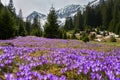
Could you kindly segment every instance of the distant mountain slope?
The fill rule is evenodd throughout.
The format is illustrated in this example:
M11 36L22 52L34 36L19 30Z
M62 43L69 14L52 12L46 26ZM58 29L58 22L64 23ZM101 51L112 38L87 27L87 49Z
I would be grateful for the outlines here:
M38 18L42 19L46 18L46 15L38 12L37 11L33 11L28 17L27 15L27 19L32 20L36 17L34 16L38 16Z
M64 25L65 21L65 18L68 17L73 17L77 12L77 10L79 10L83 11L83 8L79 5L72 4L72 5L65 6L65 7L60 9L56 11L58 17L58 21L59 25ZM28 20L33 21L33 19L36 17L34 16L38 16L40 20L42 25L44 25L47 19L47 16L44 14L34 11L35 12L33 12L29 15L27 17Z
M57 11L58 18L65 18L69 16L74 16L76 14L77 10L79 10L83 11L83 9L80 5L76 5L72 4L72 5L65 6L65 7L58 10Z
M28 14L27 19L32 22L33 22L34 19L37 15L40 20L41 26L43 26L45 24L47 17L45 14L40 13L36 11L33 11L29 16Z

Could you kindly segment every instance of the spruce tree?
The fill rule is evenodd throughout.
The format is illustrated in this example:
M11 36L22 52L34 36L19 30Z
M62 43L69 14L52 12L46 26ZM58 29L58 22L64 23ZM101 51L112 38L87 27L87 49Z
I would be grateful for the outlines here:
M86 9L86 11L84 11L84 26L87 25L94 27L95 25L95 12L93 7L87 6Z
M69 17L69 20L70 30L74 29L73 21L71 17Z
M73 21L71 17L67 17L65 22L64 29L64 30L69 31L67 30L72 30L74 28L73 23Z
M117 33L119 32L114 29L120 29L116 27L120 27L117 25L119 25L120 19L120 9L119 11L120 7L120 0L115 0L113 13L113 21L114 31L112 31Z
M98 28L97 27L102 25L102 16L101 11L101 7L99 5L95 7L95 13L94 20L95 18L94 23L94 28Z
M13 0L9 0L8 9L13 13L15 13L15 8L13 2Z
M61 32L62 36L62 39L67 39L67 35L66 31L62 30L62 34Z
M19 10L18 18L23 19L22 9Z
M26 36L26 32L24 24L20 19L19 28L19 36Z
M4 8L4 9L1 16L0 21L0 39L6 39L15 37L15 23L14 19L8 9Z
M116 34L120 34L120 22L118 23L117 24L115 28L115 32Z
M39 19L40 20L38 16L35 16L31 29L31 35L38 36L38 37L42 36L42 32L40 23Z
M65 21L64 30L66 31L70 30L67 28L69 27L68 22L69 24L68 16Z
M2 3L0 3L0 15L2 10L3 7Z
M102 17L102 24L104 29L102 30L107 30L108 28L108 26L111 20L111 13L108 8L107 3L104 3L102 6L102 11L101 9Z
M83 31L83 18L82 14L80 10L78 10L76 15L74 16L76 17L75 20L75 25L74 25L76 30L79 31Z
M3 6L0 2L0 18L1 18Z
M108 0L106 6L107 4L107 6L108 11L107 9L108 13L107 11L108 15L107 13L108 19L108 24L106 25L109 25L113 17L112 18L113 12L114 0Z
M50 11L47 18L47 22L44 27L44 37L51 38L59 38L60 37L59 34L59 26L57 22L57 17L55 9L52 7L50 10Z
M20 8L18 17L19 25L19 31L18 32L20 36L26 36L26 31L25 26L22 15L22 10Z
M30 35L31 28L31 24L29 20L27 18L26 20L26 27L27 35Z

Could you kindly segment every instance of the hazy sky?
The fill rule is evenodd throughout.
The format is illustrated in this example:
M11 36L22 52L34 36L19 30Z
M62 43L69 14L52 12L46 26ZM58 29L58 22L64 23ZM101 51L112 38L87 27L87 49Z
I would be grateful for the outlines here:
M16 12L18 13L19 9L22 9L23 15L25 17L31 13L31 12L36 11L40 12L41 13L47 14L48 13L51 6L53 4L56 10L60 8L62 8L67 5L73 4L77 4L84 5L88 3L88 2L92 0L13 0L15 8L16 8ZM3 4L6 4L7 5L9 1L10 0L1 0Z

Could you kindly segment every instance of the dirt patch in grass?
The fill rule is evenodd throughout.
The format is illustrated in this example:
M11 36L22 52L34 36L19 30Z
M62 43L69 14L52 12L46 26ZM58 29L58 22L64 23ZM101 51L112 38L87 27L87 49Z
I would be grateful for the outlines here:
M0 46L15 46L11 43L0 43Z

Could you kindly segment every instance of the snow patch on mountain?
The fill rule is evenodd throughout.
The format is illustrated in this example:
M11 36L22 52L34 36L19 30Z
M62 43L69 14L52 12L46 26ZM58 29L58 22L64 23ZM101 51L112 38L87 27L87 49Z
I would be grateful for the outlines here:
M72 4L72 5L65 6L65 7L58 10L56 12L58 16L58 18L65 18L71 16L71 15L74 16L74 15L71 14L77 14L75 13L79 10L83 11L83 8L79 5Z
M34 11L26 18L29 20L33 20L37 15L39 19L46 19L46 15L41 13L36 12L38 11Z
M71 4L73 5L64 6L66 7L56 10L56 13L58 17L58 24L62 26L66 23L65 22L66 17L74 17L74 16L77 12L79 10L83 11L83 7L82 7L79 5ZM44 14L34 11L35 12L33 12L27 17L28 21L29 19L32 23L36 15L37 16L38 16L40 20L41 26L43 26L47 20L47 16Z
M43 29L43 27L47 19L47 16L44 14L40 13L36 11L33 11L28 17L27 15L27 20L29 20L32 24L34 19L37 15L38 17L38 18L40 21L40 23Z

